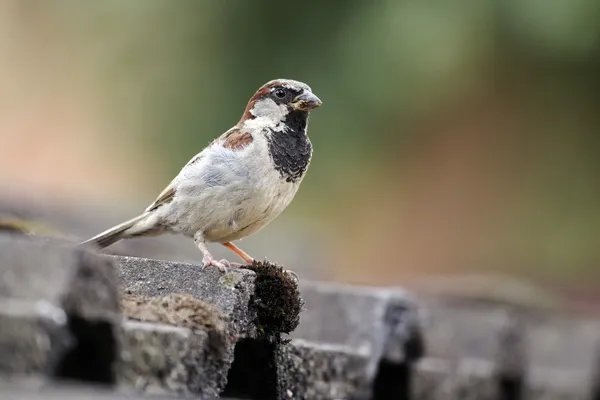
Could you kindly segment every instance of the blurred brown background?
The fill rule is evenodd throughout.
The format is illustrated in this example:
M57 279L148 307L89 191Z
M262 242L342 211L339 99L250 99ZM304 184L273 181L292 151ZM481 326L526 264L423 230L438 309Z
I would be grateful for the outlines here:
M536 285L581 307L600 299L600 109L600 4L597 0L367 1L280 2L270 1L102 1L0 1L0 185L5 213L46 220L80 240L134 214L150 203L185 163L215 137L237 122L250 95L266 81L282 77L306 81L325 104L312 115L309 133L315 148L312 166L295 201L281 217L258 234L241 242L240 246L257 258L268 257L310 277L380 285L417 285L421 277L450 277L443 286L487 292L511 276ZM200 261L200 253L183 236L135 240L131 254ZM233 254L212 245L218 255L234 259Z

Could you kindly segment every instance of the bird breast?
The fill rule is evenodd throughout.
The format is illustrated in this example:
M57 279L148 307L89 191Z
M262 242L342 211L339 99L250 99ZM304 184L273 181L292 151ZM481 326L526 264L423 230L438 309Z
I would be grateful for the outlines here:
M205 149L197 158L196 162L188 164L180 173L174 181L176 192L175 199L162 211L164 224L174 231L191 236L201 231L207 241L222 242L236 240L259 230L283 211L292 200L298 189L301 180L291 182L282 177L280 172L276 170L270 158L266 137L255 134L254 141L242 149L234 150L225 148L217 142Z

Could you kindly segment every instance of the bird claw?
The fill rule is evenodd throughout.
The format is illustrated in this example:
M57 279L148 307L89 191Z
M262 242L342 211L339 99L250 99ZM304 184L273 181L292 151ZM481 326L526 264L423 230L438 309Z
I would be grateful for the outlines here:
M214 259L211 257L204 257L203 260L203 265L201 269L202 270L203 270L208 267L211 266L217 267L222 273L227 273L229 266L230 268L230 264L227 260L223 259L218 261Z

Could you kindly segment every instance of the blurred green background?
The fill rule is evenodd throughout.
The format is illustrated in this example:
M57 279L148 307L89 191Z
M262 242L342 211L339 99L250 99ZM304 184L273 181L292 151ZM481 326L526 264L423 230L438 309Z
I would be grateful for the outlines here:
M147 206L187 161L213 139L237 122L249 97L262 83L275 78L292 78L308 83L325 104L311 115L309 134L315 147L312 166L294 202L276 222L239 245L258 258L267 257L315 277L382 285L408 284L416 276L456 276L493 274L522 277L583 302L598 300L600 249L600 3L596 0L484 0L474 1L356 0L312 2L155 0L86 2L73 0L36 1L4 0L0 5L0 186L5 194L30 198L42 197L94 213L103 206L106 213L94 227L75 232L83 238ZM199 260L192 243L181 237L188 259Z

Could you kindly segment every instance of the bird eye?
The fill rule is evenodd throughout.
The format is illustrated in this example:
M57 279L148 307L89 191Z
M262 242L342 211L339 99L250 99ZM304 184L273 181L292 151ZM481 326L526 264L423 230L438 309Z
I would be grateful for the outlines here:
M282 89L276 89L274 92L275 96L281 99L285 97L286 96L286 92Z

